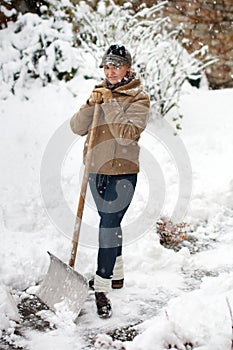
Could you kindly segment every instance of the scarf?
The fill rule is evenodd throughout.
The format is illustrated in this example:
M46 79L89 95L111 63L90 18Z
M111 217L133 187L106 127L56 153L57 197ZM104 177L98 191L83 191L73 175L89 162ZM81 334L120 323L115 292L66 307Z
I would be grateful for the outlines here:
M106 88L111 90L112 91L117 88L124 85L128 84L130 82L135 78L136 74L135 72L130 72L129 75L124 77L120 82L116 84L111 84L106 78Z

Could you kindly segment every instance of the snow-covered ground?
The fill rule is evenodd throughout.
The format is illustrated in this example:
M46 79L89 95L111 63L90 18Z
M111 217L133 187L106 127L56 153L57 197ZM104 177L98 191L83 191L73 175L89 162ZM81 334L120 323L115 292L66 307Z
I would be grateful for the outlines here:
M233 282L232 234L233 228L233 145L232 130L233 90L210 91L203 89L188 88L182 97L182 130L178 136L171 135L168 141L164 135L164 131L169 133L173 124L151 121L141 140L142 154L142 167L134 199L124 220L125 240L124 253L126 286L121 290L115 290L108 293L113 305L112 319L102 321L96 314L93 291L89 293L76 326L63 312L56 314L47 310L40 311L40 316L56 327L42 332L28 327L22 336L14 334L18 319L18 314L10 297L11 290L16 305L36 291L38 282L43 279L49 265L47 251L51 251L63 261L68 262L70 256L73 216L64 213L75 214L82 168L82 139L73 135L69 129L69 119L89 95L94 82L78 77L68 84L58 83L45 87L35 86L23 93L0 101L0 127L1 133L0 156L1 161L0 184L0 238L1 244L0 267L0 334L15 345L32 350L70 350L100 348L107 349L150 350L176 349L223 350L231 349L232 336ZM178 215L179 221L185 221L193 227L192 235L196 237L200 249L193 255L186 246L177 252L161 246L155 228L158 217L172 215L176 206L184 212ZM77 271L88 277L95 272L97 229L98 219L91 197L88 192L81 237L76 264ZM139 334L131 341L113 340L108 334L130 328ZM59 191L53 186L57 176L61 186ZM51 166L42 162L47 157L51 157ZM55 164L61 164L58 175ZM60 153L63 157L60 163Z

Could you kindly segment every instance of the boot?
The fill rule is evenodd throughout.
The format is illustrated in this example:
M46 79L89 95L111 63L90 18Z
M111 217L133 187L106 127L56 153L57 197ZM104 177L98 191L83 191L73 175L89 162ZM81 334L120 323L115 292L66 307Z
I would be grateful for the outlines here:
M97 309L97 314L98 312L99 317L104 318L110 318L112 313L111 303L109 299L107 298L105 293L103 292L95 292L95 296Z
M115 280L110 281L112 282L112 289L121 289L123 287L124 283L124 277L123 279Z
M116 280L112 280L111 283L112 285L112 289L121 289L124 285L124 278L122 279ZM89 283L89 288L93 290L94 290L94 278L90 279L92 280L89 280L88 285Z

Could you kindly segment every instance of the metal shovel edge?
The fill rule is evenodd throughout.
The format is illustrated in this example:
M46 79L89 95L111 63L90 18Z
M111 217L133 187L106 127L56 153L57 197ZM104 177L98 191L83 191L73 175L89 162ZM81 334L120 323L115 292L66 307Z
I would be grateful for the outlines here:
M87 297L88 291L88 282L86 278L81 274L49 252L50 259L50 263L48 271L44 279L36 293L36 296L47 305L50 309L56 313L63 313L70 314L70 318L77 324L77 318Z

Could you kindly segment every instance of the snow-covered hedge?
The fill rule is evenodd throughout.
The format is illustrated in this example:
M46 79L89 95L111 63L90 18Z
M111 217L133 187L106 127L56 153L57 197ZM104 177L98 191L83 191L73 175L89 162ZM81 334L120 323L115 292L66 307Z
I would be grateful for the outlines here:
M105 1L99 1L96 12L92 10L85 2L81 2L79 6L80 10L76 16L76 20L79 25L79 30L76 34L76 39L82 46L86 52L92 53L96 60L96 68L98 66L105 48L114 43L120 43L126 46L132 54L133 62L135 67L140 74L151 99L151 114L155 117L160 116L164 117L171 109L175 109L174 118L178 129L180 123L176 121L181 117L179 111L179 102L181 90L185 81L200 79L204 74L204 68L213 62L213 58L208 56L208 50L207 46L203 46L201 50L198 50L191 55L183 48L182 43L183 33L182 26L175 28L171 25L170 17L160 18L160 11L166 1L148 8L142 3L141 10L136 13L132 10L132 3L126 2L121 7L117 6L110 0L107 7Z
M142 5L140 10L136 13L132 10L132 3L126 2L121 6L115 5L113 1L99 1L95 10L84 1L74 5L71 0L50 0L50 7L41 6L41 17L35 14L26 14L19 17L16 23L11 23L8 27L0 31L0 88L2 97L6 97L10 93L15 93L18 87L28 87L34 78L38 79L45 85L58 79L69 80L77 73L89 77L100 79L102 74L98 66L104 52L110 44L117 43L125 45L130 51L133 57L134 68L140 73L144 84L150 95L153 116L164 116L172 109L176 110L175 118L179 118L179 97L184 82L191 78L196 79L202 76L204 67L211 63L211 59L206 55L207 51L206 47L190 55L181 45L182 29L172 27L169 18L160 18L159 13L165 2L148 8ZM94 64L88 66L89 56L93 58ZM203 57L202 62L195 57Z
M62 79L69 80L78 70L80 58L78 50L73 45L73 41L72 25L65 21L60 23L52 18L44 19L35 14L28 13L20 16L16 23L10 23L8 27L0 31L0 49L1 53L0 60L0 97L8 96L9 92L15 93L18 88L28 88L32 79L39 78L43 85L58 79Z

